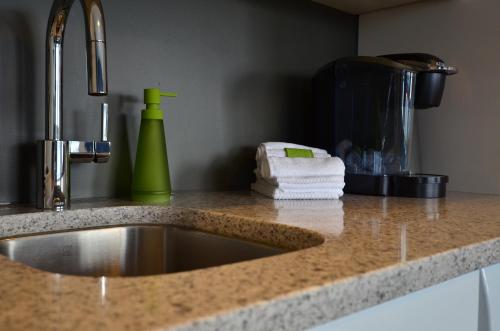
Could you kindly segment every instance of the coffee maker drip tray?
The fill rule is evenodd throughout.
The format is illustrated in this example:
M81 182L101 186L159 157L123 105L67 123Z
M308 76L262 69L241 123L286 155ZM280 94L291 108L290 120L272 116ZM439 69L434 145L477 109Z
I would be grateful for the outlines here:
M346 173L345 178L346 185L344 189L345 193L359 194L389 196L414 197L417 198L440 198L446 196L446 186L449 177L441 175L421 174L374 175L356 174Z

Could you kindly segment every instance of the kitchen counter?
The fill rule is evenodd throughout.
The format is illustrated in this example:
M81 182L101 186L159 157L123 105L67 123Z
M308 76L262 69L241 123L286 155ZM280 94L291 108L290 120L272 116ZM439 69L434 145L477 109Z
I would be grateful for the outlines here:
M97 278L60 275L33 269L0 256L0 329L11 330L41 329L82 330L114 329L239 330L291 330L308 328L444 281L480 268L500 262L500 196L457 193L450 193L447 198L431 200L403 198L388 198L347 195L340 201L274 201L250 192L178 193L168 206L136 206L116 200L74 203L74 209L63 213L39 212L29 207L15 206L0 206L0 237L42 232L119 224L166 223L178 224L227 235L242 237L291 248L305 248L291 253L229 265L181 273L141 277L118 278L104 277Z

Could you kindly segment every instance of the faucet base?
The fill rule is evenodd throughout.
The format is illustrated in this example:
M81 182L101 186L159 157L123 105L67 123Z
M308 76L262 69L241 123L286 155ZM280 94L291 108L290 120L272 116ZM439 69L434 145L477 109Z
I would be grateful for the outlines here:
M70 173L69 161L68 142L60 140L44 140L38 141L37 160L37 207L43 209L62 210L70 207L70 203Z

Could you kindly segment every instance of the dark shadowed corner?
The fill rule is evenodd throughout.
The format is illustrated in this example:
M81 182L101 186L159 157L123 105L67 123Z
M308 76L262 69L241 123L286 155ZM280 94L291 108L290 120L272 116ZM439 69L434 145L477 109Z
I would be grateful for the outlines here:
M131 190L133 171L133 163L130 143L128 138L134 135L129 133L130 116L136 111L138 101L136 97L129 95L117 94L113 94L109 96L110 103L110 107L114 108L115 113L113 116L115 120L112 126L113 136L113 140L118 141L113 146L112 175L114 187L113 196L121 198L129 198L131 194Z
M34 71L34 64L33 39L30 22L24 12L6 10L0 12L0 129L2 140L0 147L0 202L33 202L35 197L35 140L42 137L35 137L35 112L39 111L36 106L34 92L34 83L36 79Z

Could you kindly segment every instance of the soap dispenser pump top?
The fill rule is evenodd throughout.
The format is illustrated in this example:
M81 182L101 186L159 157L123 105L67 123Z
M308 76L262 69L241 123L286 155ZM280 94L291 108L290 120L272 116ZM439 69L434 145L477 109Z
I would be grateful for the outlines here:
M163 112L160 108L161 101L161 97L176 97L178 93L170 92L162 92L157 88L149 88L144 90L144 102L146 106L142 113L142 119L152 119L163 120Z

